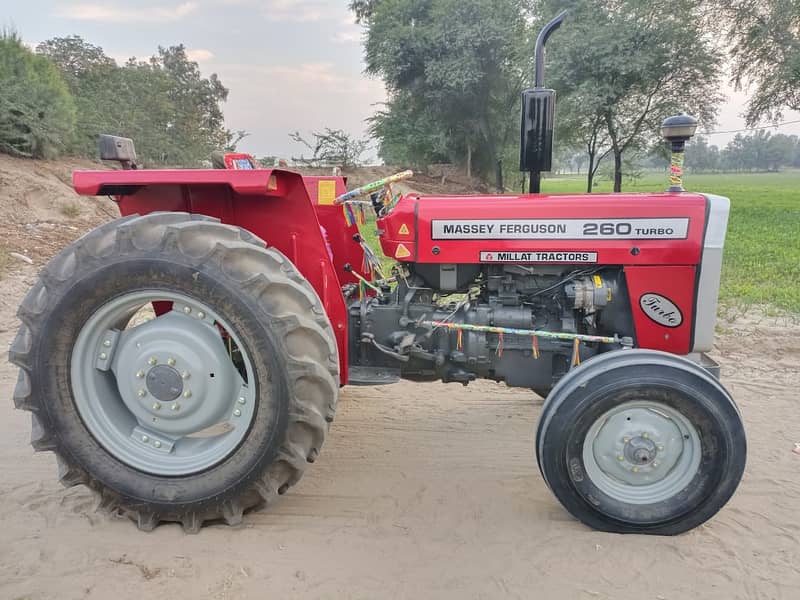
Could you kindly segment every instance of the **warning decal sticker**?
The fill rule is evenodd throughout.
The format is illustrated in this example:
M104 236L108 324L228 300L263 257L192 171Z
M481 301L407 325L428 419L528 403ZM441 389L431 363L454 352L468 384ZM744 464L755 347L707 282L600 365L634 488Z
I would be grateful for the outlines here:
M409 235L410 233L409 229L406 224L402 224L398 231L399 236L400 235Z
M333 205L336 195L336 180L320 180L318 183L318 205Z
M684 239L688 236L689 218L641 218L633 219L486 219L432 220L432 240L456 240L479 239L492 240L515 239L567 239L571 240L614 239L654 240L665 239Z
M583 251L482 251L480 254L480 261L490 263L566 263L570 264L585 263L589 264L597 263L598 257L597 252Z
M401 243L397 246L395 254L395 258L406 258L412 255L411 253L405 245Z

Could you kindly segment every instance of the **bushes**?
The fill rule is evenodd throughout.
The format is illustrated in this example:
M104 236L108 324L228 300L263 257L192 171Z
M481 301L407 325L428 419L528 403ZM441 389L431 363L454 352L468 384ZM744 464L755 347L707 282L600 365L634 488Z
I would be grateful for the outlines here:
M23 157L46 158L57 156L71 145L75 122L75 106L66 84L58 69L49 60L30 51L16 34L11 32L1 32L0 37L0 152Z
M146 61L131 60L120 66L99 48L76 36L52 39L40 44L33 54L15 33L0 33L0 152L32 158L54 157L63 153L92 157L97 155L97 135L103 133L131 137L136 141L139 158L147 164L195 166L208 159L212 151L234 148L237 137L225 128L221 104L229 93L216 76L203 77L196 62L189 60L182 45L158 49L158 54Z

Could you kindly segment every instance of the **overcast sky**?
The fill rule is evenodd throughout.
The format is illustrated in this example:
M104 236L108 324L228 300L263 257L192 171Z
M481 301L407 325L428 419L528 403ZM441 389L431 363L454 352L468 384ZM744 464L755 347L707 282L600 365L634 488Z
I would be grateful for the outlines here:
M364 135L365 120L385 98L382 82L363 76L362 33L347 9L347 0L156 0L118 1L24 0L20 2L5 1L1 24L14 27L26 42L33 45L48 38L76 34L102 48L120 63L132 56L147 58L159 47L183 43L206 75L215 71L231 92L224 107L228 128L251 132L239 148L258 155L298 156L303 150L287 136L296 129L305 134L327 127L343 129L356 135ZM725 88L730 100L722 107L717 130L731 130L745 127L740 114L747 95ZM733 135L714 135L710 142L723 146ZM800 134L800 123L772 131ZM787 113L784 120L799 119L798 113Z

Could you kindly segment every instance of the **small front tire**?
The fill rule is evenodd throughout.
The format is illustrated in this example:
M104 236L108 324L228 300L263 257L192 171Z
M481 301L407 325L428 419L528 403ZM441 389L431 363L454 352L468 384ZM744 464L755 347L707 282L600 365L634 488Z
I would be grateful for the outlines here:
M565 508L577 518L597 530L620 533L679 534L698 526L716 514L731 498L742 476L746 459L746 439L741 416L732 399L720 383L699 366L683 358L649 350L625 350L602 355L573 370L558 383L545 402L537 433L537 457L544 480Z

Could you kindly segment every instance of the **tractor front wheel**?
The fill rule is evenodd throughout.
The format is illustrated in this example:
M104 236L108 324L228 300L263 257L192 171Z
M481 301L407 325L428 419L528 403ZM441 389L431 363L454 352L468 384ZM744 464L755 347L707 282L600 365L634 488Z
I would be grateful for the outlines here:
M180 522L186 531L195 532L207 521L240 522L244 511L271 501L299 480L308 464L316 459L334 414L338 391L338 357L333 331L315 292L285 257L245 231L208 218L175 213L158 213L111 222L84 236L52 260L20 307L21 328L10 350L10 360L21 368L14 403L32 413L32 446L56 452L61 482L68 486L84 484L99 493L102 508L129 516L143 529L151 529L161 522Z
M717 513L733 494L742 476L746 458L746 440L740 413L724 387L701 367L681 357L649 350L622 350L595 357L567 374L554 388L545 402L539 424L536 443L539 465L545 481L564 507L581 521L598 530L621 533L678 534L698 526Z

